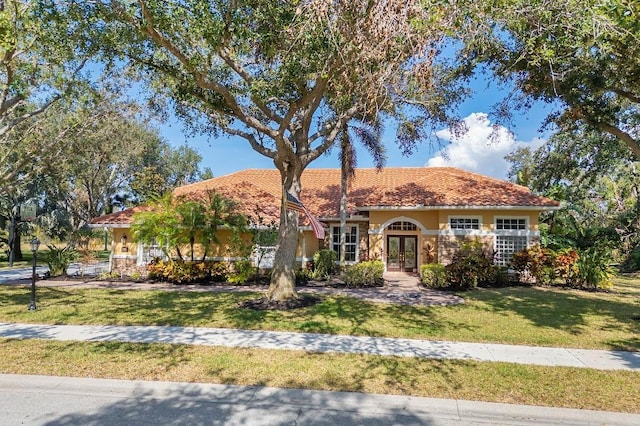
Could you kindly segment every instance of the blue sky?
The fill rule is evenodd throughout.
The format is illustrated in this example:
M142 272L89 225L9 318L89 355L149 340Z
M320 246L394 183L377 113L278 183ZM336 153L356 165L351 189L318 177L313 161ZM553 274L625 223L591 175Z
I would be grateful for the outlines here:
M503 158L517 146L522 144L538 147L548 135L540 132L541 123L552 108L548 105L541 103L536 104L529 110L524 112L516 111L509 126L510 135L504 128L498 133L499 137L489 142L493 121L487 116L493 105L506 95L508 88L501 88L480 76L473 84L474 95L461 105L457 111L467 124L468 132L459 139L452 138L447 129L437 129L442 142L441 146L419 145L411 156L403 156L395 143L393 129L388 126L385 135L388 158L386 163L388 167L452 166L502 179L507 177L508 164ZM247 142L242 139L222 136L216 139L205 136L188 136L179 122L173 121L160 127L161 134L170 143L175 146L185 143L199 152L203 159L202 166L211 168L215 176L223 175L248 168L274 168L272 161L252 150ZM322 156L311 164L309 168L329 168L338 167L338 153L335 149L327 155ZM358 167L373 167L372 161L368 152L358 149Z

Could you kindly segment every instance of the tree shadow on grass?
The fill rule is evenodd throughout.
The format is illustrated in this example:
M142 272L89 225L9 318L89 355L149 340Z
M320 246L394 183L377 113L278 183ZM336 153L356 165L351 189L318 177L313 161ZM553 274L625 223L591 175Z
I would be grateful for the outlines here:
M390 319L392 325L405 331L407 337L428 338L431 336L441 336L447 333L448 330L456 330L465 329L473 332L478 327L468 323L455 322L446 320L435 314L434 309L448 309L448 307L430 307L406 305L390 304L384 308L384 311Z
M505 289L472 291L465 294L465 299L479 301L488 305L497 313L504 312L512 312L526 319L538 327L562 330L577 336L590 333L590 322L587 317L592 316L603 317L608 323L599 328L603 330L618 330L633 336L626 339L611 340L606 342L612 350L640 351L640 339L634 336L640 335L640 322L637 318L640 314L640 302L631 298L627 301L613 299L607 294L596 298L594 294L575 290L564 290L516 287Z

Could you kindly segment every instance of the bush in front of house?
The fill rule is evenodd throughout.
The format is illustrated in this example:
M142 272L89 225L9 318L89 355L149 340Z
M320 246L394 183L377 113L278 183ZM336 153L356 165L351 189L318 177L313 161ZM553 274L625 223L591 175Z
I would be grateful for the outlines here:
M252 265L250 260L241 260L233 263L232 268L233 272L229 276L227 281L232 284L244 284L248 281L255 276L255 269Z
M523 276L533 278L538 285L552 285L554 281L561 280L569 287L588 289L606 289L611 287L611 282L614 272L610 265L612 260L610 251L605 245L596 245L579 251L571 248L567 248L556 251L538 246L533 246L514 254L511 266Z
M346 285L350 287L368 287L381 286L385 283L383 278L384 270L384 265L382 261L378 260L372 260L370 261L363 261L347 267L344 272L343 279Z
M520 274L521 281L529 281L533 280L539 285L549 285L554 281L557 275L556 270L556 262L557 254L552 250L537 245L535 245L513 254L510 264L511 267Z
M226 281L229 272L227 262L213 261L198 262L178 261L170 260L166 261L162 259L156 258L147 266L149 279L164 281L176 284L187 284Z
M316 252L313 257L314 266L313 277L315 279L328 279L330 275L334 273L335 269L335 263L337 259L337 254L334 250L323 249Z
M468 242L463 242L458 250L454 253L451 263L445 266L447 280L451 288L457 290L465 290L475 288L480 285L490 285L495 282L499 267L494 264L494 254L485 248L480 241L470 241Z
M447 273L444 265L433 263L428 264L423 264L421 267L421 280L422 284L429 288L444 288L448 287L447 277Z
M594 246L580 252L575 262L573 275L571 277L571 282L566 283L585 289L609 289L613 286L612 279L615 273L610 264L612 260L610 253L606 248Z
M306 268L299 268L294 271L296 285L306 285L309 281L313 279L313 273L312 269Z

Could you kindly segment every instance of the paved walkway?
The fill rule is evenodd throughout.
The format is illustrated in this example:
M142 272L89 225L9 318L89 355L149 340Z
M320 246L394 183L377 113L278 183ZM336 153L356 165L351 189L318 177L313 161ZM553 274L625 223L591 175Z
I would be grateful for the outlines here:
M165 382L155 382L37 376L0 375L0 423L8 425L157 425L352 425L426 425L439 426L462 425L611 425L629 426L640 424L640 415L634 414L571 409L404 396L273 388L267 387Z
M10 323L0 323L0 337L16 339L42 339L68 341L112 341L142 343L161 343L271 349L302 350L317 353L343 353L440 359L452 359L585 368L604 370L625 370L640 371L640 352L611 351L504 345L500 344L475 343L353 336L229 329L165 326L105 326L49 325Z

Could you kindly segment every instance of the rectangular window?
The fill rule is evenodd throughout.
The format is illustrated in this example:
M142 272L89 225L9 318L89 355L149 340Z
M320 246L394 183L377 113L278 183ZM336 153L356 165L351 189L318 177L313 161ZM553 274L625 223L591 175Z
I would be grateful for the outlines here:
M497 235L495 247L496 253L495 264L502 266L507 266L511 261L512 255L526 248L528 242L526 236L509 236Z
M450 229L455 230L476 230L480 229L480 218L460 217L451 217L449 220L449 225Z
M345 244L345 260L348 262L355 262L357 258L358 234L358 226L347 225L346 229ZM340 259L340 226L332 226L332 244L331 248L338 254L338 259Z
M496 218L496 230L527 230L527 218Z

